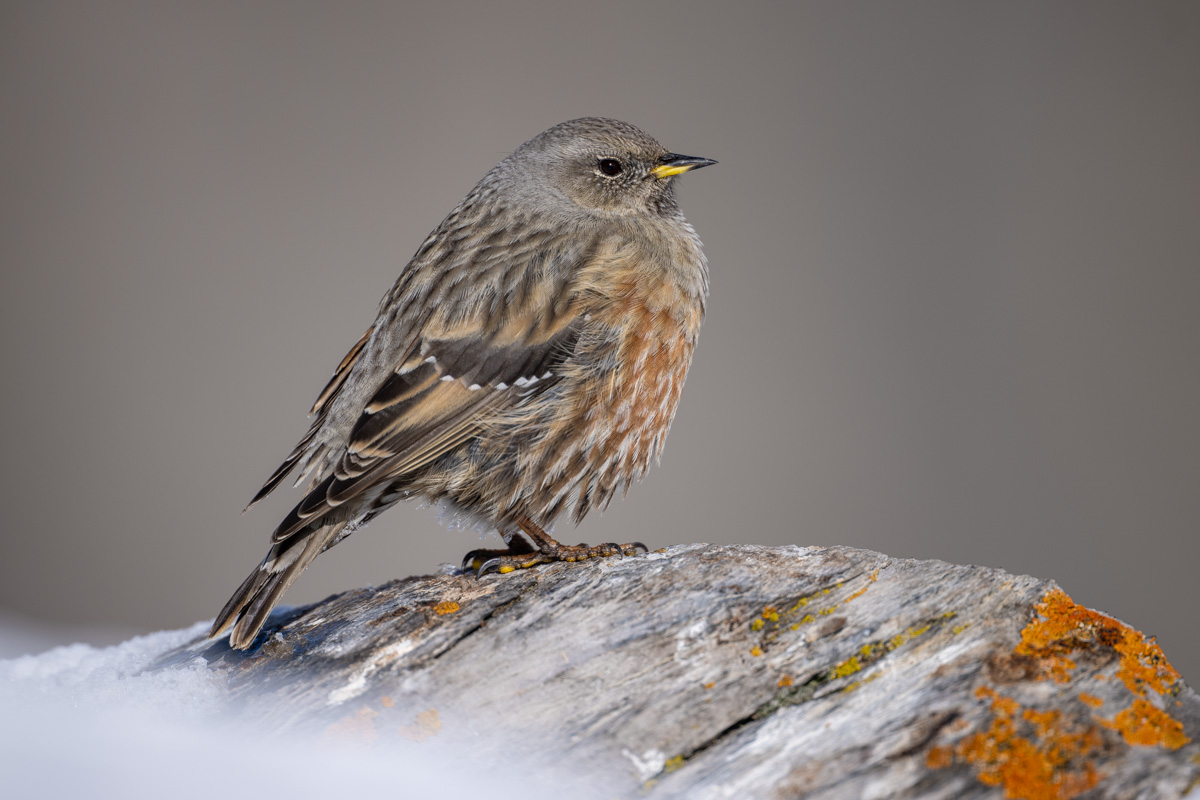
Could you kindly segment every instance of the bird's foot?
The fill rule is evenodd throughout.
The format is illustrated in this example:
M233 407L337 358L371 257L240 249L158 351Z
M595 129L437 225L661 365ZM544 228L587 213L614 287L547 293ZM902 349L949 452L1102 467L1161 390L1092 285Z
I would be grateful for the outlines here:
M514 534L505 537L506 549L478 549L468 552L464 557L461 564L461 573L474 572L478 574L483 565L497 559L509 558L516 559L525 559L539 555L536 548L520 535ZM529 566L541 562L532 562Z
M473 570L478 578L492 572L504 574L517 570L557 561L576 562L594 558L616 556L631 556L649 551L645 544L638 542L624 544L608 543L592 546L586 544L572 545L563 545L548 537L548 542L539 543L539 549L521 552L509 550L477 550L467 554L463 563L464 572Z

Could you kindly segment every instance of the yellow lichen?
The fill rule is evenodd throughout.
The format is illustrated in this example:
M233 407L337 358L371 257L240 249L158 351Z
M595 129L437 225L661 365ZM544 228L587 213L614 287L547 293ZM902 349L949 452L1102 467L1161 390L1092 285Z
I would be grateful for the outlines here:
M757 631L761 630L764 626L764 621L760 618L753 620L750 626L752 631Z
M438 615L446 615L456 613L460 608L459 603L452 601L444 601L439 603L433 608Z
M761 617L765 620L776 622L779 620L779 614L776 608L772 606L766 606L763 611Z
M763 656L763 652L759 646L755 645L750 651L750 654L755 657Z
M813 622L816 618L811 614L807 614L800 619L800 624L807 624Z
M882 675L882 671L875 671L866 676L862 681L855 681L845 687L842 691L845 692L850 692L860 687L861 685L875 681Z
M663 768L663 773L671 773L683 767L685 763L684 755L680 754L666 761Z
M861 670L861 666L858 657L854 656L840 663L834 667L834 677L839 678L847 676Z

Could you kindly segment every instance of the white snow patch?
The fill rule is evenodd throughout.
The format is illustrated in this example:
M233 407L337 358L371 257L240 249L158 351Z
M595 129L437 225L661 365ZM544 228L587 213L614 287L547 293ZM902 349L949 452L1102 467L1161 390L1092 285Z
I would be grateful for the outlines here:
M666 762L665 753L659 750L648 750L639 756L625 747L621 753L631 761L638 776L638 780L643 782L658 774L664 769Z
M134 800L164 797L211 800L228 794L296 798L364 797L416 797L544 800L563 797L600 799L601 778L577 766L573 772L512 760L502 732L451 724L426 742L343 739L296 727L284 731L266 730L245 712L247 686L232 694L223 670L213 670L199 654L176 665L150 669L166 654L205 635L210 622L200 622L187 629L140 636L106 649L77 643L0 662L0 797L107 798ZM0 653L22 645L0 624ZM402 642L384 653L397 658L405 646ZM485 753L493 745L507 755L490 757Z

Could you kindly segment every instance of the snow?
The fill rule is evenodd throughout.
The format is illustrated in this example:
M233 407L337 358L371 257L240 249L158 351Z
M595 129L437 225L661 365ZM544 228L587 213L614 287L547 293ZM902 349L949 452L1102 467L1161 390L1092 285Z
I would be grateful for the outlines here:
M0 787L1 797L212 798L229 791L242 795L268 789L272 796L293 798L349 796L403 798L596 798L605 781L533 766L535 754L529 754L529 763L484 764L472 759L472 745L439 735L422 742L365 742L300 732L267 732L240 717L224 677L198 657L179 665L147 670L163 654L205 635L209 622L200 622L186 629L140 636L107 648L76 644L0 661ZM9 653L15 644L0 642Z

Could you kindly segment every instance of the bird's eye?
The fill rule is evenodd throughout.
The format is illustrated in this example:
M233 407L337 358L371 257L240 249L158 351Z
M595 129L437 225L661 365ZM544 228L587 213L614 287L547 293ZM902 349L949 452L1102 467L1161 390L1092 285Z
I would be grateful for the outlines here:
M598 166L600 170L605 176L612 177L618 175L622 170L622 165L618 160L610 158L604 158L599 161Z

